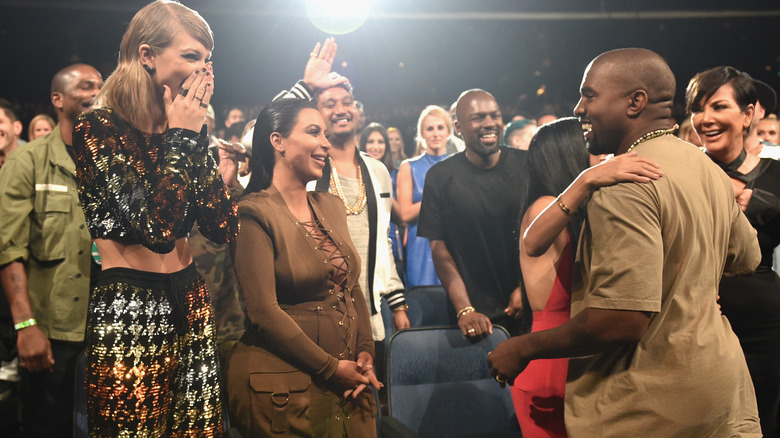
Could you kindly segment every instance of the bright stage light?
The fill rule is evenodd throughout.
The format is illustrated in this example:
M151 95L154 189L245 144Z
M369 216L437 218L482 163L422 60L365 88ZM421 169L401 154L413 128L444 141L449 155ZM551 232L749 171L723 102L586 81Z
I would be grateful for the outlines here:
M340 35L349 33L359 28L365 21L368 15L370 7L370 0L305 0L307 14L311 22L319 29L328 34Z

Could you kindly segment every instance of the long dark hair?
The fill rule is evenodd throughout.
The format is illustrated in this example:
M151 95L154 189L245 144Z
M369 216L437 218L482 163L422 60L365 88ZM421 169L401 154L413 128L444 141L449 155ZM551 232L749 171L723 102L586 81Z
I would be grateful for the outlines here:
M589 167L590 162L581 124L578 118L568 117L541 126L531 140L528 151L529 175L530 187L522 192L520 223L528 207L537 199L543 196L556 196L563 192L582 171ZM577 245L582 225L586 215L585 202L571 218L567 226L573 245ZM533 319L530 303L526 294L522 294L523 305L522 328L529 332ZM524 285L524 279L521 272L521 280Z
M275 160L275 150L272 145L270 139L271 134L275 132L285 138L289 136L297 121L301 111L308 108L317 109L314 103L306 100L296 99L279 99L266 106L259 115L255 124L252 143L252 156L250 160L251 178L243 193L244 195L266 189L271 185Z
M587 150L581 123L577 118L567 117L541 126L531 140L529 147L530 192L528 202L523 204L528 206L541 196L556 196L563 192L580 173L589 167L590 161L590 156ZM576 245L586 213L584 202L570 220L568 226L572 241Z
M365 127L361 134L359 149L364 152L366 152L366 148L368 137L374 132L379 132L385 142L385 151L380 160L385 166L389 172L396 170L393 160L390 148L387 130L382 124L376 123L371 123Z

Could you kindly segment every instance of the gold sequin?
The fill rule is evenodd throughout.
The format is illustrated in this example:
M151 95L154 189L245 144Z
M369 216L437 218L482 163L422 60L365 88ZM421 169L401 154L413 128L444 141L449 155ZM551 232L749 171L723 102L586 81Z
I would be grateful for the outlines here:
M220 373L217 357L213 316L206 285L195 272L193 281L164 283L161 287L145 288L125 280L98 284L93 290L87 329L87 370L86 375L88 415L91 437L143 436L154 437L221 437L223 430ZM186 332L182 335L177 334L176 313L185 313ZM183 298L180 306L170 302L167 296L176 292ZM127 329L121 330L111 328L118 324ZM142 276L149 273L132 271ZM169 275L177 276L184 272Z
M127 244L141 244L158 253L168 253L174 248L175 240L188 234L196 220L203 235L217 243L224 243L234 238L238 230L237 206L224 183L215 161L207 149L208 140L205 134L181 129L169 129L163 134L148 134L137 129L121 118L110 108L102 108L81 114L74 129L73 148L76 163L79 196L92 237L112 239Z

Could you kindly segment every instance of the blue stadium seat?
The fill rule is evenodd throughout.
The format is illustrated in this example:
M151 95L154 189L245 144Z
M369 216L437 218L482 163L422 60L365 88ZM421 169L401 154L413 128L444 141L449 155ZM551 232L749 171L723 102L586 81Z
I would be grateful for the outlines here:
M437 285L435 286L419 286L413 287L406 291L406 301L410 308L408 312L411 327L448 326L457 326L457 319L455 311L443 286Z
M466 339L458 328L446 327L414 328L397 332L389 341L387 363L388 415L422 437L501 436L521 436L514 409L509 388L502 389L489 372L487 365L487 354L501 342L510 337L503 327L493 325L493 335L474 340Z

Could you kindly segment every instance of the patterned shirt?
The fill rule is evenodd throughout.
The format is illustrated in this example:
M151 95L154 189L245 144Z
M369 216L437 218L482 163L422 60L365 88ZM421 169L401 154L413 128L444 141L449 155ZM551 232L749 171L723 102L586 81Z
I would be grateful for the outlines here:
M222 179L215 161L207 151L208 138L206 134L178 128L169 129L162 134L153 134L142 132L120 117L110 108L102 108L81 114L74 130L74 151L76 158L79 194L92 238L112 239L125 244L141 244L157 253L167 253L173 250L176 240L187 235L196 219L203 235L217 243L229 242L238 232L237 207Z

